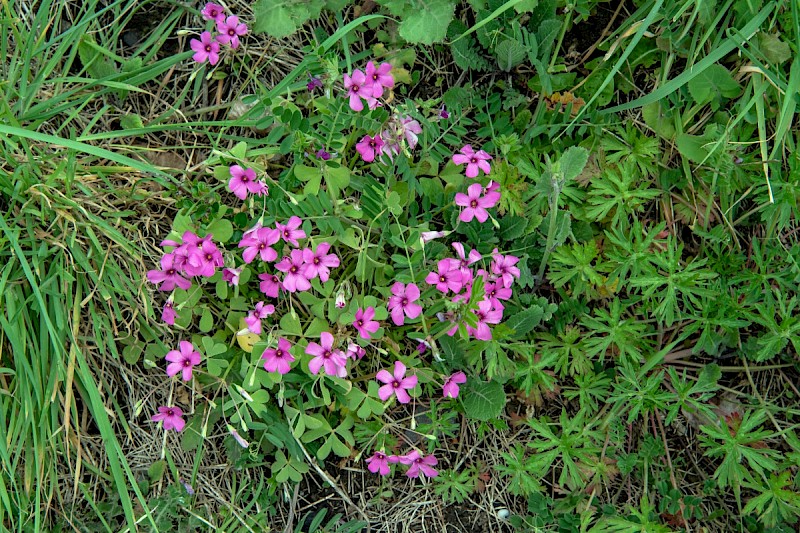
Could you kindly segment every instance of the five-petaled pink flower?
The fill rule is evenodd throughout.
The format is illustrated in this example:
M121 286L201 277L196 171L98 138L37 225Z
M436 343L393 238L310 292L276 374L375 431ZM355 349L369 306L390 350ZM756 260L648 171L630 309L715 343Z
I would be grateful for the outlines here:
M303 249L303 258L306 264L306 276L312 279L318 276L323 283L329 280L330 272L330 268L337 268L340 264L340 259L334 254L328 254L331 247L330 243L322 242L317 246L317 250L313 251L309 248Z
M244 168L238 165L232 165L229 170L231 177L228 184L229 190L235 194L238 198L242 200L246 199L248 193L259 195L268 194L268 189L265 183L257 180L255 171L251 168Z
M211 36L210 32L206 31L201 33L200 40L195 39L191 39L190 44L191 48L196 52L193 56L193 60L200 64L207 60L213 67L219 60L219 54L220 44Z
M483 196L483 187L478 183L474 183L468 187L468 194L456 193L455 198L455 204L466 208L459 214L459 219L464 222L469 222L474 218L483 223L488 219L489 215L487 209L495 206L500 199L500 193L496 191L487 193Z
M361 98L367 99L368 103L374 100L372 84L368 82L367 78L363 72L359 70L355 70L351 76L344 74L344 88L348 91L349 99L349 104L352 110L357 111L362 111L364 106Z
M222 22L217 21L217 29L219 33L216 40L223 44L229 44L232 49L237 49L240 43L239 37L246 35L248 31L246 24L240 23L237 16L229 16Z
M361 156L364 161L369 162L374 161L376 156L380 153L383 146L384 146L384 142L379 134L376 134L373 138L368 135L365 135L360 142L356 144L356 150Z
M191 342L185 341L180 341L180 351L176 350L172 350L167 353L165 357L170 363L167 367L166 372L168 376L172 377L182 372L182 377L184 381L190 381L192 377L192 370L194 366L200 363L201 357L200 353L196 351Z
M176 286L187 291L191 286L191 282L182 276L179 269L175 264L176 256L172 253L168 253L163 256L160 262L161 266L161 270L151 270L147 272L147 276L148 280L156 285L161 291L172 291Z
M211 277L215 274L216 269L224 265L224 260L222 255L215 244L211 240L211 236L209 235L198 241L199 249L195 249L189 254L184 267L186 274L190 276L196 276Z
M252 262L256 256L260 256L263 261L273 262L278 257L277 253L271 246L280 240L280 235L279 231L273 228L260 227L255 231L243 237L238 246L240 248L245 248L243 255L243 260L248 264Z
M459 384L464 384L467 380L466 376L464 372L459 371L446 378L443 388L443 398L456 398L459 394Z
M296 249L291 251L290 256L286 256L279 262L275 266L276 269L286 274L282 283L282 287L288 292L305 291L311 289L311 284L306 273L306 265L303 259L303 254L302 250Z
M155 415L150 419L153 421L163 421L163 426L164 430L168 430L173 429L178 432L182 431L185 425L185 422L182 417L183 413L181 409L177 407L162 406L158 408L159 413Z
M365 460L368 466L368 470L373 473L377 473L383 476L388 475L390 471L389 463L390 461L390 456L388 456L384 453L380 451L375 451L373 455ZM391 462L397 462L396 460Z
M352 325L358 332L361 338L367 339L371 339L371 334L376 332L380 327L377 321L373 320L375 313L375 308L370 306L365 309L359 308L355 315L355 319Z
M488 153L483 150L476 152L473 151L472 147L468 144L461 149L459 154L453 154L452 161L455 165L467 164L466 171L466 176L470 178L476 178L481 170L488 175L491 170L488 160L493 159Z
M201 12L201 14L204 19L209 21L222 22L225 20L224 9L221 5L214 3L208 2L204 7Z
M265 305L264 302L258 302L255 307L254 311L251 311L245 319L248 326L249 331L255 334L260 335L262 331L262 325L261 320L274 313L275 309L274 305L270 304Z
M328 332L322 332L320 336L320 344L311 341L304 352L315 357L309 363L309 369L312 374L318 374L321 368L324 368L326 374L331 376L346 377L346 356L338 349L333 349L333 345L334 339L332 334Z
M378 394L381 401L386 401L394 394L399 402L403 404L410 402L410 397L407 391L414 388L417 384L418 379L416 375L405 377L406 371L405 365L399 361L395 361L394 370L393 374L384 369L380 370L376 375L376 379L385 384L379 388Z
M224 268L222 272L222 279L232 286L238 286L242 268Z
M400 326L404 324L405 316L412 320L417 317L422 313L422 308L419 304L415 303L420 297L420 291L416 284L410 282L407 286L400 282L395 282L391 288L392 295L388 301L388 308L394 324Z
M304 230L298 228L302 225L302 220L297 216L292 216L285 225L276 222L276 227L280 233L281 239L295 247L299 247L299 243L297 239L305 238L306 234Z
M377 67L375 65L372 61L367 62L365 78L367 83L372 85L372 98L378 98L382 97L385 88L390 88L394 87L394 79L390 72L393 66L389 63L383 63Z
M433 468L438 462L436 458L432 455L425 456L423 457L416 449L411 452L398 458L399 462L406 465L410 465L410 467L406 474L409 478L418 478L420 473L421 473L428 477L434 477L438 476L438 472Z
M164 306L162 313L162 320L166 323L170 325L174 325L175 319L177 317L177 313L174 308L174 301L172 296L170 296Z
M504 287L510 287L512 286L514 278L520 278L520 269L515 266L519 261L518 257L511 255L504 256L498 252L497 248L495 248L492 253L493 260L491 264L491 270L494 275L500 277Z
M259 285L259 290L265 295L273 298L277 298L282 285L280 280L277 275L266 273L257 275L261 281Z
M471 277L472 271L468 267L473 264L482 259L481 254L476 249L472 249L469 254L465 254L465 249L462 243L458 242L453 242L452 246L456 251L458 259L449 259L451 270L459 269L462 273L463 276Z
M460 291L463 285L463 276L460 270L450 270L450 259L443 259L438 262L437 267L438 271L432 271L426 276L425 280L428 284L436 286L437 290L445 294L450 290L456 293Z
M502 319L503 312L502 309L496 309L492 304L490 300L484 299L478 303L478 309L472 312L478 317L477 329L467 326L467 332L476 339L488 341L492 339L491 330L487 324L498 324Z
M287 374L290 370L290 363L294 361L294 357L290 354L291 345L288 340L279 337L277 348L270 348L265 350L261 356L264 361L264 367L267 372L277 372L281 374Z

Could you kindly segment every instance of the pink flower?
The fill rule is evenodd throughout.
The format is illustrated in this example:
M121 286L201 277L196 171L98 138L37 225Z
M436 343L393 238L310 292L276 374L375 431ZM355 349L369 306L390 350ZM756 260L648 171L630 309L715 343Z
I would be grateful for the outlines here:
M200 363L201 357L200 353L196 351L191 342L185 341L180 341L180 351L176 350L171 350L166 354L165 359L170 362L166 371L167 375L171 377L176 375L182 371L182 377L184 381L190 381L192 377L192 370L194 366Z
M446 379L443 388L443 398L457 398L459 391L459 384L464 384L467 380L466 375L460 371L453 374Z
M390 471L389 462L389 457L384 453L379 451L375 451L372 457L367 458L365 462L367 463L369 471L373 473L378 473L382 476L388 475Z
M210 240L210 236L206 236L203 240L199 242L200 248L190 253L184 267L187 275L194 276L212 277L215 273L216 269L224 265L224 260L216 245Z
M373 91L372 84L368 82L367 78L363 72L359 70L355 70L351 77L344 73L344 88L348 91L349 101L349 105L353 111L363 111L363 104L360 98L369 99L373 99Z
M339 350L333 350L333 343L334 339L332 334L328 332L322 332L320 336L321 345L311 341L306 348L305 353L315 356L309 363L309 369L313 375L317 375L323 366L327 375L342 377L346 377L346 356Z
M285 339L279 337L277 348L266 349L261 356L264 361L264 369L269 372L277 372L281 374L287 374L290 370L290 363L294 361L294 357L290 354L291 344Z
M222 279L227 282L232 286L238 286L241 273L243 269L241 268L235 269L228 268L224 268L222 272Z
M488 153L482 150L475 152L469 144L460 149L460 154L454 154L452 158L453 163L457 165L467 164L466 172L466 176L470 178L478 177L479 169L488 175L491 169L487 161L493 159Z
M248 31L246 24L240 23L237 16L228 16L224 22L217 21L217 29L219 33L217 40L223 44L229 44L232 49L237 49L240 43L239 37L246 35Z
M280 233L277 229L261 227L249 235L243 237L238 246L240 248L245 248L243 255L243 260L248 264L252 262L256 256L260 256L262 261L274 261L278 256L277 252L270 246L280 241Z
M403 133L410 149L414 149L418 142L418 135L422 133L422 129L419 122L409 117L404 117L401 121L403 128Z
M232 165L229 170L231 177L228 184L229 189L241 200L245 200L248 193L259 195L268 194L268 189L265 183L257 180L255 171L251 168L243 168L238 165Z
M163 427L165 431L172 429L180 433L185 426L185 422L182 417L183 413L180 408L176 407L162 406L158 408L159 413L155 415L150 419L153 421L163 421Z
M220 44L212 38L210 32L206 31L201 33L200 40L195 39L191 39L190 46L195 52L192 59L198 63L202 63L207 60L213 67L218 62L219 56Z
M275 312L275 306L270 304L266 305L262 302L258 302L255 307L255 310L250 312L245 319L246 322L250 331L255 334L260 335L262 331L262 320Z
M476 339L483 340L492 340L491 330L487 324L498 324L502 319L502 310L494 308L489 300L485 299L478 303L478 309L473 311L478 318L477 328L467 327L467 332Z
M305 291L310 289L311 285L309 279L306 275L306 265L303 259L303 255L302 250L295 249L291 251L290 257L285 256L280 262L275 265L275 268L286 274L281 286L288 292Z
M282 239L295 247L299 247L299 243L296 239L305 238L306 234L304 230L298 229L302 223L302 219L296 216L292 216L285 225L278 223L276 225Z
M343 292L339 292L336 296L335 301L335 307L338 309L342 309L346 307L346 297L344 293Z
M484 195L485 194L491 192L496 192L500 190L500 184L492 180L490 180L489 184L483 188Z
M369 162L373 162L376 156L380 153L383 146L385 145L379 133L373 137L368 136L370 135L365 135L360 142L356 144L356 149L364 161Z
M368 61L366 68L366 73L365 77L368 83L372 84L372 98L378 98L382 97L385 88L390 88L394 87L394 77L389 73L393 66L389 63L383 63L377 68L372 61Z
M162 320L166 323L170 325L174 325L175 319L177 317L177 313L174 308L174 302L172 296L170 296L164 306L162 313Z
M463 276L460 270L450 270L450 259L442 259L437 263L438 272L432 271L426 276L425 280L428 284L436 286L437 290L445 294L450 290L456 293L460 292L463 285Z
M468 195L461 193L456 193L455 198L455 204L466 208L459 214L459 219L464 222L469 222L475 217L481 224L487 220L489 215L486 209L495 206L500 198L500 193L495 191L482 196L483 188L479 183L474 183L468 187Z
M449 231L428 231L426 232L421 232L420 239L422 242L424 244L428 242L445 236L449 234Z
M222 22L225 20L224 9L223 7L217 4L209 2L204 7L201 12L202 17L206 20L211 21Z
M400 282L395 282L391 288L392 295L388 301L388 308L393 321L395 325L400 326L404 324L405 316L411 319L418 317L422 311L422 307L418 304L414 302L419 299L420 293L419 289L414 283L409 283L407 286Z
M340 264L340 259L334 254L328 254L331 247L330 243L322 242L317 247L316 253L309 248L303 249L303 259L307 266L305 275L311 279L318 276L323 283L329 280L330 272L330 268L337 268Z
M463 276L471 275L472 271L468 267L482 259L481 253L474 249L470 251L467 258L463 244L459 242L455 242L451 244L456 251L458 259L450 259L450 265L452 270L460 269Z
M410 465L410 467L406 474L409 478L415 478L419 477L420 472L428 477L434 477L438 476L438 472L433 467L439 462L432 454L424 457L416 450L413 451L404 456L399 456L399 462L406 465Z
M386 401L394 394L397 398L398 402L405 404L410 402L410 397L406 391L412 389L417 385L418 378L414 375L405 378L406 370L405 365L399 361L395 361L394 371L391 375L388 370L382 369L376 375L376 379L385 384L379 388L378 394L381 401Z
M164 255L160 262L161 266L161 270L151 270L147 272L147 279L158 286L160 285L159 289L163 291L172 291L176 286L187 291L191 286L191 282L180 274L178 268L175 264L176 255L172 253Z
M365 309L359 308L355 315L355 319L353 323L354 328L357 330L361 338L367 339L371 339L371 334L376 332L380 327L377 321L372 320L375 314L375 308L370 306Z
M507 288L512 286L514 278L520 278L520 269L515 266L518 262L519 258L515 256L509 255L504 256L498 252L497 247L492 251L493 260L490 267L493 274L502 278L503 286Z
M277 275L266 273L262 273L258 277L261 281L259 285L259 290L267 296L274 298L277 298L282 285L280 280Z
M364 348L354 343L350 343L347 348L346 352L346 356L355 360L360 360L367 354Z
M486 299L490 301L493 307L503 310L503 306L500 302L500 300L507 300L511 298L512 294L512 289L503 286L502 280L498 280L496 281L490 281L486 282L484 287Z

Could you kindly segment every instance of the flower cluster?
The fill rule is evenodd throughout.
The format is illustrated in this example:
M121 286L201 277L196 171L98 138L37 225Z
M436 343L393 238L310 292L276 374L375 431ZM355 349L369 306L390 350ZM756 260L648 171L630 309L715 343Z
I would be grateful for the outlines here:
M393 77L390 73L392 67L390 63L383 63L376 67L372 61L368 61L366 69L366 73L360 70L355 70L352 75L344 74L344 86L347 92L351 109L355 111L362 111L364 107L362 100L366 101L369 109L374 109L381 104L378 99L382 97L386 88L393 89L395 81Z
M200 64L206 61L214 67L219 60L220 45L229 45L233 50L239 47L241 37L247 34L248 30L247 25L240 22L236 15L226 16L223 7L214 3L207 3L200 13L206 21L214 21L216 34L212 35L210 31L201 32L200 39L191 39L190 46L194 51L193 60Z
M438 460L432 455L424 456L417 450L413 450L404 456L388 455L381 451L375 451L373 455L366 459L369 471L375 473L385 476L390 473L390 464L400 463L409 466L406 475L410 478L417 478L421 474L431 478L438 476L438 472L432 467L438 464Z
M467 333L476 339L483 340L491 340L492 336L489 324L498 324L502 319L504 307L501 301L510 299L512 292L511 288L514 278L520 276L519 268L515 266L519 258L509 255L504 256L495 248L492 253L492 259L489 272L481 268L476 272L470 267L482 259L481 254L473 249L466 255L463 244L456 242L453 246L459 258L446 258L439 261L436 270L431 271L424 280L445 295L452 291L454 295L452 302L456 304L470 301L472 294L472 285L477 275L483 279L484 294L483 298L472 311L477 317L477 327L466 326ZM439 313L440 320L451 320L455 325L446 333L452 337L458 329L458 321L454 312Z
M180 373L183 380L189 382L192 378L192 372L194 367L200 363L201 355L194 347L191 342L185 341L179 343L180 350L172 350L167 353L165 358L169 363L166 368L166 372L168 376L172 377ZM158 408L159 413L153 416L151 420L157 422L162 421L164 430L166 431L173 429L179 433L185 426L185 422L182 417L184 412L179 408L175 406L162 406Z

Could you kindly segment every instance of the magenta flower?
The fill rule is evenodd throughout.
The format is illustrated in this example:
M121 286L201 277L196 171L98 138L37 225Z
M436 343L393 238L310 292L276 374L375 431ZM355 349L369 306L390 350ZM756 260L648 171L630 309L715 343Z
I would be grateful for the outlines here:
M376 134L375 137L370 137L369 135L365 135L360 142L356 144L356 149L364 161L369 162L373 162L376 156L380 153L383 146L384 146L384 142L379 134Z
M331 159L331 154L321 148L315 154L317 158L323 160L323 161L327 161Z
M281 286L288 292L305 291L310 289L311 285L309 279L306 275L306 264L303 259L303 251L296 249L291 251L290 256L285 256L280 262L275 265L275 268L286 274Z
M504 256L498 252L497 247L492 251L493 260L490 267L493 274L501 278L504 287L510 287L512 286L514 278L520 278L520 269L515 266L519 261L519 258L515 256L509 255Z
M273 262L278 256L277 252L270 246L280 241L280 234L278 230L271 228L262 228L257 229L252 235L243 237L238 246L240 248L245 248L243 255L243 260L248 264L252 262L256 256L260 256L263 261Z
M237 49L240 43L239 37L246 35L248 31L246 24L240 23L237 16L229 16L223 22L217 21L217 29L219 33L217 40L223 44L229 44L232 49Z
M492 180L490 180L489 184L483 188L483 190L484 194L492 192L496 192L500 190L500 184Z
M346 356L355 360L360 360L367 354L364 348L354 343L350 343L347 348L346 352Z
M277 372L281 374L287 374L290 370L290 364L296 359L290 354L291 344L285 339L279 337L277 348L266 349L261 356L264 361L264 369L269 372Z
M267 296L274 298L278 297L282 284L277 275L266 273L262 273L258 277L261 281L259 285L259 290Z
M299 247L299 243L297 239L305 238L306 234L303 229L298 229L302 223L302 219L296 216L292 216L285 225L278 223L276 225L282 239L288 243L295 247Z
M196 351L191 342L185 341L180 341L180 351L176 350L171 350L166 354L165 359L170 362L166 370L167 375L171 377L176 375L181 372L184 381L190 381L192 377L192 370L194 366L200 363L201 357L200 353Z
M387 369L380 370L376 375L376 379L385 384L379 388L378 394L381 401L386 401L394 394L397 398L398 402L405 404L410 402L410 397L406 391L412 389L417 385L418 379L416 375L405 377L406 371L405 365L399 361L395 361L394 371L391 375Z
M371 60L367 64L365 77L368 83L371 83L372 87L372 98L378 98L382 97L385 88L390 88L394 87L394 79L390 72L393 66L389 63L382 63L378 68Z
M182 417L183 413L180 408L175 407L162 406L158 408L159 413L155 415L150 419L153 421L163 421L163 429L166 431L173 429L179 433L185 426L185 422Z
M222 279L228 283L232 286L238 286L241 273L243 269L241 268L224 268L222 272Z
M266 184L257 180L255 171L251 168L243 168L238 165L232 165L229 170L231 177L228 184L229 189L241 200L245 200L248 193L260 195L269 193Z
M318 88L323 89L323 83L319 78L311 76L309 72L309 80L307 83L307 90L310 92L314 92Z
M486 209L495 206L500 198L500 193L495 191L482 196L483 190L482 186L478 183L474 183L468 187L468 194L456 193L455 198L455 204L466 208L459 214L459 221L468 222L475 218L482 223L488 219L489 215Z
M224 260L222 255L215 244L210 240L210 236L206 236L206 240L200 241L200 248L189 254L188 258L184 267L186 274L190 276L196 276L211 277L215 274L216 269L224 265Z
M180 274L178 268L175 264L175 254L170 253L164 255L160 262L161 266L161 270L151 270L147 272L147 277L149 281L155 284L161 291L172 291L176 286L187 291L191 286L191 282Z
M465 249L462 243L458 242L451 243L456 252L459 259L450 259L450 263L451 269L460 269L463 275L468 275L471 277L471 271L468 267L482 259L481 255L477 250L473 249L469 252L468 257L465 253Z
M507 300L511 298L512 294L511 288L505 287L501 279L499 280L486 282L484 287L485 293L485 297L491 302L492 306L502 310L503 306L500 302L500 300Z
M423 245L428 242L448 235L451 231L428 231L424 232L421 232L420 237Z
M476 339L483 340L492 340L491 330L488 324L498 324L502 319L503 310L494 308L489 300L485 299L478 303L478 309L473 311L478 318L477 328L467 327L467 332Z
M414 283L409 283L407 286L400 282L395 282L391 288L392 295L388 301L388 309L395 325L400 326L404 324L405 316L411 319L418 317L422 311L422 307L416 303L420 296L419 288Z
M222 22L225 20L224 9L223 7L217 4L209 2L204 7L201 12L201 14L204 19L209 21Z
M275 312L275 306L270 304L266 305L262 302L258 302L255 307L255 310L249 313L245 320L248 326L249 331L255 334L260 335L262 331L262 320Z
M172 296L170 296L164 306L162 313L162 320L166 323L170 325L174 325L175 319L177 317L177 313L174 308L174 302Z
M327 375L342 377L346 377L346 356L339 350L334 350L333 345L334 339L332 334L328 332L321 332L320 339L321 345L311 341L304 352L315 357L309 363L309 369L313 375L317 375L323 366Z
M457 398L459 391L459 385L466 383L467 379L464 372L459 371L446 378L443 388L443 398Z
M398 458L400 463L411 466L406 473L407 476L411 478L418 478L420 473L421 473L428 477L434 477L438 476L438 472L433 467L439 462L433 455L423 456L415 449L411 452Z
M409 117L404 117L401 121L403 128L403 134L410 149L414 149L418 142L418 135L422 133L422 129L419 122Z
M202 63L207 60L213 67L219 60L219 56L220 44L212 38L210 32L206 31L201 33L200 40L195 39L191 39L190 46L195 52L193 56L193 60L198 63Z
M389 456L380 451L375 451L374 454L365 461L368 466L368 470L373 473L377 473L383 476L388 475L390 471L389 462Z
M467 164L466 172L466 176L470 178L478 177L479 169L488 175L491 170L488 160L493 159L488 153L482 150L475 152L469 144L460 149L460 154L454 154L452 158L453 163L457 165Z
M446 106L444 105L443 104L439 111L439 116L441 119L445 119L449 118L450 115L448 111L446 110Z
M303 259L306 264L306 277L312 279L318 276L322 282L328 281L330 274L330 268L337 268L340 264L340 259L334 254L328 254L331 247L330 243L323 242L318 245L316 252L314 252L309 248L303 249Z
M373 320L375 313L375 308L370 306L365 309L359 308L355 315L355 319L353 323L354 328L357 330L361 338L367 339L371 339L371 334L376 332L380 327L377 321Z
M450 270L450 259L442 259L437 263L438 272L432 271L426 276L425 280L428 284L436 286L438 290L446 295L449 289L456 293L460 292L463 285L463 274L458 270Z
M372 99L373 89L372 84L368 82L364 73L359 70L355 70L351 77L344 73L344 87L348 91L349 101L349 105L353 111L363 111L363 104L360 98L368 99Z
M335 301L335 307L338 309L342 309L346 307L346 297L344 293L343 292L339 292L336 296Z

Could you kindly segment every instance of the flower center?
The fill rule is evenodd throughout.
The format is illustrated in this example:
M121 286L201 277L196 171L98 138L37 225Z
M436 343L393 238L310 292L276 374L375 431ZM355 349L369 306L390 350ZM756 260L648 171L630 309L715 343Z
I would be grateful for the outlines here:
M392 382L392 387L396 389L396 388L400 387L400 382L396 380Z
M473 157L472 157L470 161L473 165L474 164L478 162L477 158Z
M470 207L473 208L477 208L478 204L477 200L472 200L470 203Z
M289 230L285 230L283 233L283 236L287 238L291 235L290 234Z
M246 183L249 182L249 177L245 175L243 176L242 176L241 180Z
M174 416L174 410L170 409L168 410L167 411L167 415L171 417Z
M212 49L211 46L212 45L206 45L205 50L206 52L210 53Z
M228 30L228 35L232 37L235 35L235 30L232 28Z
M329 350L327 350L323 352L323 358L328 359L332 356L332 352Z
M175 269L169 269L167 272L167 274L171 276L174 275L175 275L176 272Z
M189 360L184 360L183 365L184 367L188 367L192 366L191 361Z
M299 267L293 266L290 268L290 272L293 273L297 273Z
M261 243L258 248L260 249L258 250L264 250L266 248L266 244L265 243Z
M207 254L206 257L207 261L211 261L213 259L213 255L211 254Z
M401 305L403 306L407 306L409 302L408 298L403 298L401 301Z
M356 93L358 93L360 91L360 87L361 86L353 84L355 85L352 85L352 91Z
M439 282L445 282L446 280L445 276L441 275L443 276L440 276L439 280L441 281Z
M316 265L319 265L320 263L320 259L316 257L313 259L313 263Z
M357 324L359 327L363 326L363 320L359 320L358 319Z
M282 350L278 349L277 349L275 353L275 357L280 358L281 358L284 356L284 352Z

